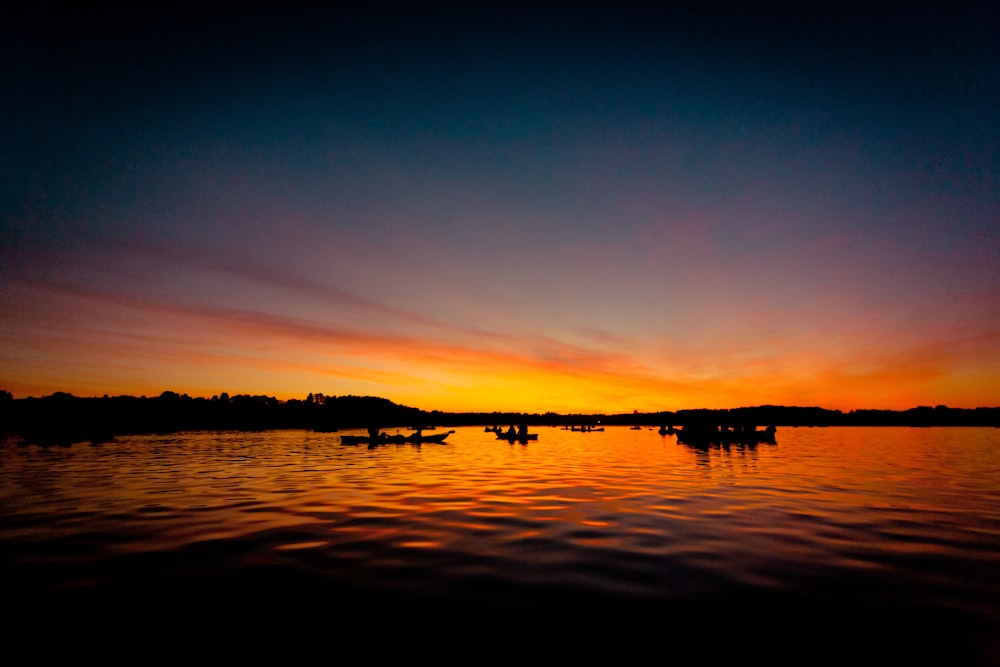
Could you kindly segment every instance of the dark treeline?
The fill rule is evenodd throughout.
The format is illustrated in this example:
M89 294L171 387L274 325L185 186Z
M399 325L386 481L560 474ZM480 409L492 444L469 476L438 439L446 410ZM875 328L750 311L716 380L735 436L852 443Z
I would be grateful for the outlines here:
M611 425L646 426L681 426L707 423L756 426L1000 426L1000 407L968 409L922 406L902 411L878 410L857 410L845 412L814 407L763 406L716 410L704 409L620 414L578 414L498 412L453 413L430 411L399 405L383 398L367 396L328 396L310 393L306 398L283 400L261 395L220 395L202 399L166 390L157 397L133 396L77 397L61 391L46 397L14 399L9 392L0 390L0 431L38 444L67 444L84 441L98 442L123 434L168 433L189 430L263 430L293 428L328 431L376 426L380 428L428 428L438 426L504 426L523 423L534 426Z
M279 400L265 395L231 395L224 393L208 398L194 397L166 390L157 397L131 396L78 397L62 392L39 398L13 399L9 392L0 391L0 428L5 433L20 436L26 441L42 444L54 444L78 441L101 441L123 434L169 433L190 430L265 430L289 428L304 428L320 431L334 431L377 424L381 427L404 426L425 426L425 413L418 409L397 405L383 398L350 396L329 397L321 394L310 394L304 399Z

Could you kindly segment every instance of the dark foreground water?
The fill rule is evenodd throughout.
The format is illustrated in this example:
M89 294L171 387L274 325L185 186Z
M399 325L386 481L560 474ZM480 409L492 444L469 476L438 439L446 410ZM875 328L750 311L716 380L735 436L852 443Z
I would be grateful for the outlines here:
M251 650L264 639L328 648L341 658L353 647L368 660L391 650L421 655L428 661L464 656L471 662L501 656L586 658L651 656L659 663L681 655L712 664L735 658L812 664L847 660L856 665L911 660L949 664L1000 664L1000 428L783 428L774 444L696 449L649 429L612 428L590 434L540 427L538 441L510 445L479 428L457 428L444 445L341 445L339 434L303 431L207 432L121 437L103 444L45 448L5 442L0 450L0 556L4 609L18 620L7 626L7 644L43 627L50 640L30 643L41 654L69 629L92 648L120 646L122 636L143 637L142 661L192 638Z

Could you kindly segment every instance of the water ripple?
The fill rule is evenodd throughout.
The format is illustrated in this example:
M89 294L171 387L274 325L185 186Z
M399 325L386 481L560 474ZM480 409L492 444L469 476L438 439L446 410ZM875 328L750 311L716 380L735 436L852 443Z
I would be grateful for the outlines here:
M190 589L189 582L284 592L326 589L356 604L390 608L444 599L457 606L509 610L556 599L587 608L587 601L676 602L707 604L718 600L781 599L792 609L809 599L814 607L845 607L868 616L890 604L895 613L960 613L970 627L994 630L1000 611L1000 429L785 429L775 445L695 450L648 430L615 429L589 434L542 428L539 440L525 445L498 442L477 428L457 428L444 445L341 446L338 435L298 431L207 433L122 437L104 445L51 448L4 446L0 453L0 535L5 584L29 597L51 590L127 591L163 581L161 592Z

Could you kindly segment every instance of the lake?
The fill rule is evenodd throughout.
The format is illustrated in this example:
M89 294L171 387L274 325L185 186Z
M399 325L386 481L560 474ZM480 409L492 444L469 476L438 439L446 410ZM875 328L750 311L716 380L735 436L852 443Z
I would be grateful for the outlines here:
M737 656L810 663L827 659L945 661L949 664L1000 664L1000 429L875 427L779 428L775 444L692 447L649 428L612 427L587 433L537 426L538 441L511 444L478 427L456 427L443 444L345 445L338 434L296 430L120 436L107 443L43 447L6 440L0 450L0 531L4 604L30 626L145 629L169 645L227 622L238 622L245 633L298 629L333 633L342 641L383 641L398 649L402 631L425 641L441 632L479 642L476 655L520 654L529 644L565 657L685 648L710 662Z

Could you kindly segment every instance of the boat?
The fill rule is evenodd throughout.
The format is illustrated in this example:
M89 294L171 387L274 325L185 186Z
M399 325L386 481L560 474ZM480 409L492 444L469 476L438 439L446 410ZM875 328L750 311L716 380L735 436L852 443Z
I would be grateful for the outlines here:
M443 443L448 436L456 431L450 430L445 432L428 435L417 432L406 434L399 434L389 435L384 433L380 434L376 442L372 443L370 437L366 435L340 435L341 444L367 444L371 445L386 444L413 444L436 443Z
M92 427L83 426L77 427L55 423L50 425L38 428L32 427L23 430L20 445L37 445L45 447L53 445L69 446L76 443L88 442L93 445L102 444L115 438L115 432L109 428L96 426Z
M718 444L757 444L761 443L776 444L776 428L772 425L763 430L757 429L739 429L694 427L689 426L674 430L678 443L697 445Z
M518 434L497 433L496 435L498 440L505 440L509 442L520 442L535 441L539 438L537 433Z
M603 427L594 427L586 426L578 427L574 426L570 428L571 431L580 432L592 432L603 431L606 429Z

